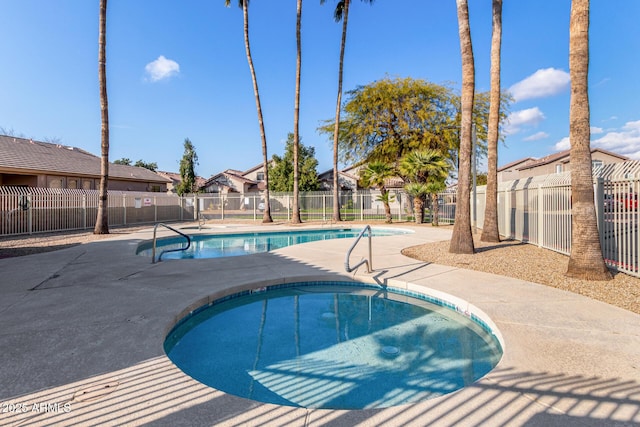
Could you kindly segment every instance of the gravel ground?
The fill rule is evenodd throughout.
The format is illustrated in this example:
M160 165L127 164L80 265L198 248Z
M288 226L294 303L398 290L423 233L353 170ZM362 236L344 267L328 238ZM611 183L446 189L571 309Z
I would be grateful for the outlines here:
M536 246L514 241L504 241L497 244L480 242L478 234L474 236L476 253L472 255L459 255L448 253L449 241L431 243L407 248L402 252L407 256L424 261L508 276L549 286L569 291L611 304L636 313L640 314L640 279L621 273L616 274L612 281L603 282L572 279L564 276L567 267L568 257ZM90 231L45 234L34 236L5 237L0 239L0 258L28 255L62 249L119 234L127 234L149 226L113 229L106 235L95 235Z
M461 255L449 253L449 241L432 243L411 247L402 251L404 255L424 261L512 277L561 289L583 295L640 314L640 279L621 273L616 273L612 281L591 281L569 278L564 275L567 268L568 256L517 241L503 241L499 243L486 243L480 241L480 232L474 236L475 255Z

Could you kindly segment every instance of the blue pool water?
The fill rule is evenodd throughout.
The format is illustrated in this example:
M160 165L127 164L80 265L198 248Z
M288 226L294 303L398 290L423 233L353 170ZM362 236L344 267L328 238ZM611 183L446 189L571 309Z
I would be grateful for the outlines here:
M195 312L178 323L166 338L164 346L168 357L184 372L202 383L233 395L268 403L309 408L344 409L379 408L425 400L453 392L478 380L495 367L502 355L500 343L485 323L451 309L452 305L426 296L390 288L346 282L308 282L274 286L258 292L247 292L222 299Z
M266 252L297 244L329 239L352 238L356 237L362 229L325 229L323 230L304 230L269 232L260 232L191 236L192 242L190 248L185 251L165 253L161 259L212 258L245 255ZM185 239L180 237L159 239L157 243L156 256L164 250L180 248L185 245ZM411 233L411 231L398 229L384 229L372 228L372 236L385 236ZM137 254L150 257L152 251L150 242L145 242L138 247Z

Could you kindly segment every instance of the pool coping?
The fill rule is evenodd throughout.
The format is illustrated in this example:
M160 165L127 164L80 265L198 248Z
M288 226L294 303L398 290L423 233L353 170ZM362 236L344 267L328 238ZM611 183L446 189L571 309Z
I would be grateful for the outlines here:
M351 239L316 242L285 248L271 253L215 260L164 261L153 266L147 258L130 256L137 243L149 237L147 231L40 255L0 260L4 298L0 302L0 344L4 350L0 355L0 403L70 403L70 412L45 412L30 405L28 412L0 413L0 426L25 422L29 425L71 424L132 425L239 425L244 424L303 425L454 425L460 423L502 425L543 425L639 423L640 315L564 291L510 278L415 261L400 255L400 248L429 241L447 240L450 231L404 225L416 232L409 236L390 236L374 240L374 272L346 274L341 265ZM457 296L487 314L505 340L503 358L491 373L473 385L455 393L420 403L376 410L310 410L257 403L206 388L182 373L163 355L162 342L169 326L185 308L218 292L262 282L341 280L347 279L387 284L396 287L426 286L435 291Z

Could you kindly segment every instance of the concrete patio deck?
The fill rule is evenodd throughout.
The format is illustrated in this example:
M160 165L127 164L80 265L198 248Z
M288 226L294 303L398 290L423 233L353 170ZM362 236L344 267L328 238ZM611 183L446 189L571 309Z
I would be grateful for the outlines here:
M218 259L166 261L152 265L149 258L134 255L137 244L152 237L149 230L48 253L0 260L0 426L86 426L90 425L215 426L352 426L356 425L421 426L631 426L640 425L640 315L568 292L510 278L417 261L400 255L401 248L449 238L451 232L427 227L405 227L415 230L414 234L373 238L373 274L359 270L353 274L344 273L343 260L352 239L330 240L294 246L263 254ZM231 396L198 383L173 365L163 351L164 337L182 313L210 297L269 284L307 280L342 280L354 278L402 287L416 284L461 298L486 313L497 326L505 342L504 355L497 367L483 379L457 392L416 404L373 410L319 410L270 405ZM226 232L265 230L265 226L230 225L205 231ZM352 256L355 261L367 250L361 243Z

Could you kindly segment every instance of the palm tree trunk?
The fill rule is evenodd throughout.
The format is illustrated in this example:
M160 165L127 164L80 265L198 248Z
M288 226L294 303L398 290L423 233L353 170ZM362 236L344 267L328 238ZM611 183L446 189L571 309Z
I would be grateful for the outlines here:
M244 24L244 36L246 53L252 79L257 111L260 132L262 147L265 189L264 192L265 206L263 216L263 223L269 223L273 222L270 212L270 199L268 173L268 163L267 144L264 126L258 87L256 75L250 49L249 34L248 5L248 1L244 0L242 3Z
M572 199L572 240L570 256L566 276L590 280L610 280L612 277L603 259L598 231L594 200L590 144L590 114L588 94L589 30L589 0L572 0L570 24L570 67L571 89L570 114L570 137L571 149L570 156Z
M491 81L490 104L487 145L488 143L488 165L485 216L481 240L485 242L500 242L498 223L497 204L497 187L498 139L501 93L500 89L501 49L502 27L502 0L493 0L493 27L491 51Z
M99 187L99 201L96 222L94 230L94 234L109 234L108 221L108 185L109 163L109 133L108 102L106 82L106 22L107 0L100 0L99 31L99 75L101 118L101 175Z
M432 226L439 226L439 211L438 198L437 193L433 193L431 196L432 200Z
M460 146L456 210L454 227L449 252L459 254L474 254L473 236L471 230L470 207L470 181L472 146L472 121L475 85L475 76L474 61L469 23L468 0L456 0L461 51L462 67L461 119Z
M414 218L416 224L422 224L424 221L424 202L422 198L422 196L415 196L413 200Z
M297 7L296 35L297 49L296 74L295 106L294 107L294 128L293 151L293 206L292 223L298 224L302 222L300 217L299 200L299 114L300 92L301 68L301 24L302 0L297 0Z
M339 130L340 117L343 76L344 50L345 51L350 0L345 0L342 15L343 21L340 54L339 63L338 86L338 91L336 105L336 110L334 130L333 151L333 221L341 221L339 199L340 189L339 184L338 161L338 152Z

